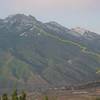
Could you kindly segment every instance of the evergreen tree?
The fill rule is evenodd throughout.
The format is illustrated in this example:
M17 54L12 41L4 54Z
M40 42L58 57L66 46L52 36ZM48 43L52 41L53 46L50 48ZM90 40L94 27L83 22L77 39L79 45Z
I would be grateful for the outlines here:
M15 90L12 95L12 100L18 100L18 97L17 90Z
M48 100L48 96L45 96L45 100Z
M2 96L2 100L8 100L8 97L6 93L5 92Z
M26 100L26 94L23 90L22 95L22 100Z
M22 96L19 96L19 100L22 100Z

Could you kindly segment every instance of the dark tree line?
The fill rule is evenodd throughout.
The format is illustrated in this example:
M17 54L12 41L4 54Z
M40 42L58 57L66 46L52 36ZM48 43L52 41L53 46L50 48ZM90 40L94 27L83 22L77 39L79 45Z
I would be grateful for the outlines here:
M26 93L23 91L19 96L16 89L11 96L11 98L9 98L9 97L5 92L0 98L0 100L26 100Z

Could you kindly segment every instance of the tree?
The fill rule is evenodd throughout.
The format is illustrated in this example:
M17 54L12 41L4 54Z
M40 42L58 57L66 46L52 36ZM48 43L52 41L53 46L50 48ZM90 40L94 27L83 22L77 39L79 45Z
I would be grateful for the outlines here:
M8 100L8 97L6 93L5 92L2 96L2 100Z
M23 90L22 95L22 100L26 100L26 94Z
M22 100L22 96L19 96L19 100Z
M17 90L15 90L12 95L12 100L18 100L18 97Z
M48 96L45 96L45 100L48 100Z

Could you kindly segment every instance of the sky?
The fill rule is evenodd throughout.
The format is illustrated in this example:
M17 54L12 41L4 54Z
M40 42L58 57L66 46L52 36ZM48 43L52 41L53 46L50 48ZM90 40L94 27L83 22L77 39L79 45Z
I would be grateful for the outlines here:
M79 27L87 29L95 32L100 34L100 0L0 0L0 18L4 18L8 16L9 15L15 14L19 13L29 15L29 14L32 15L42 22L55 21L67 27L68 28L72 28Z

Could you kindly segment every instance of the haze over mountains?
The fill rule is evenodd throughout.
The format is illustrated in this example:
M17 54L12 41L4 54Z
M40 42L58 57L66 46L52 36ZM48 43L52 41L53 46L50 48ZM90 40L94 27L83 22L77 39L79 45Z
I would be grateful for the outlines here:
M32 16L31 15L27 16L23 14L17 14L8 17L4 19L0 19L0 88L9 88L14 86L15 85L18 87L24 86L23 87L29 86L32 87L32 86L36 87L55 86L61 86L81 84L89 82L99 81L100 79L100 75L96 73L97 69L99 69L100 67L100 35L99 35L95 33L81 28L69 29L55 22L42 23Z

